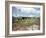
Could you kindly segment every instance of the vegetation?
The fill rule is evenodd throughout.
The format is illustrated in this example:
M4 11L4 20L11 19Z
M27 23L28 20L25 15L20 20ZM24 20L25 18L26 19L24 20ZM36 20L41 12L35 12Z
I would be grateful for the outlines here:
M33 25L40 25L40 18L38 17L12 17L12 25L13 31L15 27L15 31L18 30L20 30L20 28L23 28L21 29L29 27Z

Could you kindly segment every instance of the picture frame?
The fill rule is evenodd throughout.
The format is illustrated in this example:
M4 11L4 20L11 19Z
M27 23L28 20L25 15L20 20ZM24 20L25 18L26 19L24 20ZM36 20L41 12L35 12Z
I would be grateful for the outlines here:
M44 3L34 3L34 2L7 1L5 2L5 27L6 29L5 29L5 35L6 37L18 37L18 36L35 36L35 35L44 35L45 34L45 6ZM29 30L24 32L24 31L21 32L21 31L19 32L19 31L12 33L11 30L8 29L11 29L11 27L13 23L12 23L12 14L14 16L13 13L10 13L10 12L13 12L11 11L11 7L13 6L13 9L16 5L17 9L20 9L22 7L23 8L23 7L40 7L40 11L42 12L40 13L41 16L40 16L40 19L42 19L41 22L39 22L41 25L40 25L40 29L42 29L41 31L36 30L36 31L33 32L33 31L31 31L29 32ZM24 15L21 15L24 16ZM17 4L19 4L17 5ZM33 5L35 5L33 6ZM21 6L19 7L19 6ZM13 11L15 11L13 10ZM29 5L29 6L28 6ZM17 6L18 6L18 7ZM24 8L25 9L25 8ZM27 8L26 8L27 9ZM23 10L24 11L24 10ZM35 12L35 11L34 11ZM39 11L38 11L39 12ZM36 14L36 13L35 13ZM25 14L26 15L26 14ZM17 16L16 16L17 17ZM11 21L10 21L11 20ZM12 24L11 24L12 23ZM10 25L11 25L11 26Z

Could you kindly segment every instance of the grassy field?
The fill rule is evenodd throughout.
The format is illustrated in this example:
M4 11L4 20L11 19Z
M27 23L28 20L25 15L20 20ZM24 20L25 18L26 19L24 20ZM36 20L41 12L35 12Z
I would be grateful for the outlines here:
M15 31L19 30L19 31L23 30L21 31L26 30L28 30L28 28L31 28L30 26L32 26L32 29L33 31L33 25L37 25L40 26L40 17L12 17L12 30Z

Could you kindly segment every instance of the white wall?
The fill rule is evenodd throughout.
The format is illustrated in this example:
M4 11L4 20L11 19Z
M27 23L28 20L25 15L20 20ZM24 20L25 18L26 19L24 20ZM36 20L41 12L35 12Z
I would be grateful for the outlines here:
M4 0L0 0L0 38L4 38L5 34L5 1ZM45 34L45 35L36 36L32 36L22 37L15 37L18 38L46 38L46 33ZM33 3L33 1L36 2L45 2L45 0L36 0L38 1L34 0L36 1L32 0ZM46 26L46 24L45 22L45 28ZM46 28L45 29L45 33L46 32ZM44 18L46 19L46 17ZM26 1L27 0L25 0L25 1ZM31 2L31 1L30 0L30 2ZM46 4L45 3L45 5L46 5ZM45 14L45 16L46 16L46 15ZM45 21L46 21L46 20L45 20Z

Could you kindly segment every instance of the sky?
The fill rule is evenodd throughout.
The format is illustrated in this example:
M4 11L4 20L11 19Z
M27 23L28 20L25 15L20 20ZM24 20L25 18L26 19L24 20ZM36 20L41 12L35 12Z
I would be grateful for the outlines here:
M40 8L38 7L17 7L13 6L12 9L12 16L17 17L21 17L19 16L24 17L35 17L40 16Z

